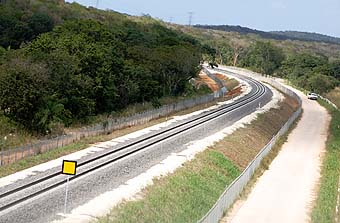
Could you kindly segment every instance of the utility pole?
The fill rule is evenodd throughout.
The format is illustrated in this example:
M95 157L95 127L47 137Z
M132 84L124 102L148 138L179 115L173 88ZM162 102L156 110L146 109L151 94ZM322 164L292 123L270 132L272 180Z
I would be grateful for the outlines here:
M97 0L96 3L96 8L98 9L99 4L99 0Z
M192 12L187 13L189 14L189 26L193 25L192 24L192 20L193 16L194 13Z

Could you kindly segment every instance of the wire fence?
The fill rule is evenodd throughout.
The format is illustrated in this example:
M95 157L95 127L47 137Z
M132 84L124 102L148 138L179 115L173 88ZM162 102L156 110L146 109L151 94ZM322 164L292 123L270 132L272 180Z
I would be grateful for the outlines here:
M319 96L320 98L325 101L336 109L338 109L337 105L333 103L333 102L326 98L320 95Z
M179 111L199 105L211 102L216 99L216 92L211 94L181 101L180 102L162 106L162 107L135 114L131 116L119 118L110 118L98 124L97 124L79 129L77 131L71 132L66 135L62 135L51 139L41 140L39 142L31 143L19 147L7 149L5 150L1 147L0 156L0 166L10 164L29 156L33 156L39 154L58 148L60 148L80 140L81 139L87 137L110 133L116 130L141 124L145 124L151 120L168 115L171 113ZM222 96L222 93L218 93L219 96Z
M203 218L198 221L200 223L212 223L219 222L224 213L234 202L238 197L251 178L265 156L270 152L272 148L280 137L286 133L290 127L299 116L302 111L301 107L302 103L301 99L294 92L283 86L274 80L273 79L264 77L255 73L249 76L251 76L261 80L269 83L276 88L298 100L299 104L299 108L289 119L285 124L279 131L270 141L258 154L237 179L234 180L226 189L215 204Z
M206 68L203 67L203 71L207 74L207 76L216 82L220 89L219 91L214 92L215 96L216 97L220 97L225 95L228 90L227 89L223 81L221 80L212 73Z

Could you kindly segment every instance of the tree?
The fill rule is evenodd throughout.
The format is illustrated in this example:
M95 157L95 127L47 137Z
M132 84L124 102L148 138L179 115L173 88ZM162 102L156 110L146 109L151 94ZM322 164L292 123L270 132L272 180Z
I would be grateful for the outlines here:
M1 66L0 71L0 107L4 114L14 120L20 123L28 129L40 131L40 129L36 125L35 115L44 104L45 100L47 82L46 67L42 64L34 64L26 59L19 57L11 60L8 64Z
M330 63L331 75L339 80L340 80L340 60L335 60L337 61L333 61Z
M195 40L183 34L178 33L157 24L140 24L126 21L123 27L109 25L93 20L78 20L66 21L63 25L55 27L52 32L41 34L23 50L26 57L32 59L31 64L44 64L46 79L46 94L41 105L37 106L35 111L31 106L27 111L35 115L27 117L36 129L54 129L50 127L55 123L61 123L67 126L73 122L86 122L90 116L111 112L126 108L129 104L147 101L156 102L162 96L186 94L188 88L188 80L197 75L198 70L201 59L201 45ZM41 27L37 24L44 24L37 33L41 32L49 24L47 16L38 14L29 23L33 31ZM22 82L30 82L28 78Z
M280 71L281 76L289 79L295 84L300 87L314 91L321 94L327 92L339 84L339 82L336 78L338 73L340 70L339 62L335 61L329 63L328 58L322 55L314 55L303 53L289 56L282 64Z
M233 50L233 60L232 64L233 66L237 66L239 59L240 56L245 52L248 45L243 39L232 39L230 42L230 44Z
M32 31L32 36L31 34L30 40L34 39L35 38L40 34L51 31L53 28L54 24L52 19L48 14L44 13L36 12L38 13L35 13L29 18L27 22L29 27Z
M309 89L314 92L319 93L319 94L326 93L332 89L336 86L337 86L339 82L333 77L320 74L315 74L308 79L307 85L308 89Z
M192 78L197 76L199 69L198 65L201 61L201 57L199 53L197 53L193 47L188 47L174 46L172 47L159 47L154 51L152 60L154 65L153 70L154 73L159 73L159 82L163 84L163 95L179 95L185 91L185 87L187 82Z
M217 51L216 49L207 44L204 44L202 47L202 51L204 55L205 53L205 60L211 61L215 61L215 59Z
M247 53L243 62L243 66L251 67L257 70L262 73L271 75L272 74L281 66L281 64L285 57L281 49L274 46L269 42L263 42L257 41L254 45L250 47L250 49Z

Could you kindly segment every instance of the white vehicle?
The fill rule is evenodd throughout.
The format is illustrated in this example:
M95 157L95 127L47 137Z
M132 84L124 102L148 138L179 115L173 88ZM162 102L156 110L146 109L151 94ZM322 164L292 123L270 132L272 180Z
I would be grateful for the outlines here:
M308 93L307 97L309 98L307 99L316 100L318 99L318 94L310 92L311 93Z

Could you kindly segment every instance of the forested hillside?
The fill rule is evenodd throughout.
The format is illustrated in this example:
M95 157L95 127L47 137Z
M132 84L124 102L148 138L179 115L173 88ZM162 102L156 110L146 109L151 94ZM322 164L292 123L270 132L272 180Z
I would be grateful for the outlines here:
M118 111L133 103L151 101L157 106L159 97L182 95L192 90L188 80L197 75L202 57L202 48L199 42L186 34L168 29L155 20L135 22L126 16L118 13L98 10L81 6L75 3L67 4L62 1L24 0L14 0L12 1L1 1L0 10L0 77L0 107L1 113L13 121L23 126L27 129L39 132L44 132L53 128L57 125L63 125L67 126L75 122L86 122L87 118L94 115Z
M273 31L269 33L285 36L288 39L293 39L305 41L315 41L320 42L331 43L340 44L340 38L330 36L317 33L304 32L292 31Z
M221 31L212 29L173 25L168 25L175 29L180 30L193 36L200 40L204 44L213 48L210 57L206 57L205 60L212 61L221 64L237 66L248 68L261 73L282 77L288 79L293 83L308 90L323 94L333 89L334 87L339 85L340 79L340 44L329 44L323 43L286 40L264 39L256 35L245 35L234 32Z
M194 26L198 28L218 30L228 32L235 32L239 33L243 35L252 34L258 35L259 37L267 39L284 40L292 40L311 41L322 42L336 44L340 44L340 38L328 36L326 35L315 33L304 32L292 31L275 31L267 32L240 26L224 25L196 25Z
M0 120L6 120L31 131L44 133L60 126L68 126L74 123L86 123L90 117L102 114L110 114L121 110L134 103L152 102L153 106L159 106L159 99L163 97L185 95L195 90L187 81L198 74L201 60L244 67L270 75L274 75L290 79L294 84L319 93L324 93L339 85L340 75L340 45L336 44L285 40L278 40L271 36L265 39L257 35L244 35L237 33L245 30L241 27L233 27L233 32L229 32L169 24L154 19L148 16L134 17L115 12L87 8L75 3L70 4L60 0L15 0L0 2Z

